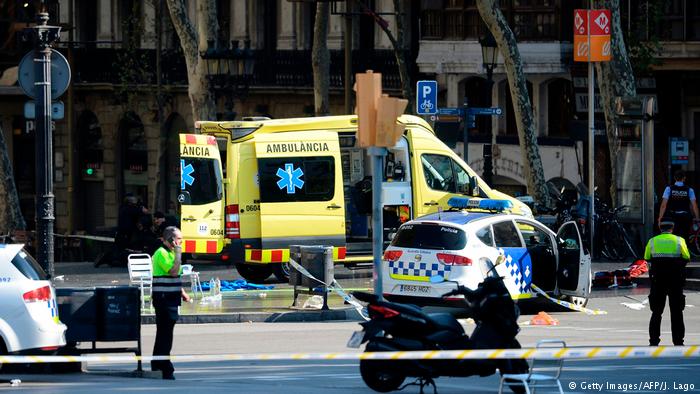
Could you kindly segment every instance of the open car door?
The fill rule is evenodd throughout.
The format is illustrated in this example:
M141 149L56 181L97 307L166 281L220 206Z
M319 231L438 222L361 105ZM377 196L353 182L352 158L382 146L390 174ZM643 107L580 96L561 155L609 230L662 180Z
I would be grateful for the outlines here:
M177 200L180 204L181 228L184 238L182 251L186 253L194 253L211 254L220 253L223 247L224 227L224 190L221 160L216 138L210 135L192 134L180 134L180 183L181 189Z
M556 240L558 253L557 270L557 286L561 294L577 297L582 297L586 298L590 295L591 267L591 260L590 255L585 254L580 233L575 222L570 221L563 224L558 231Z

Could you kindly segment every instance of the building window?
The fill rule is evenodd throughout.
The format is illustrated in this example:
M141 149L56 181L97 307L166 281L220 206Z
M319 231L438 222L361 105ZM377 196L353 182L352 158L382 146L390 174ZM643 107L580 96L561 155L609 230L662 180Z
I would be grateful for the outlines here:
M564 79L557 79L547 84L548 136L553 137L561 137L566 138L570 137L569 132L569 124L573 118L574 110L574 94L572 81Z
M475 0L423 0L421 14L422 39L446 39L453 40L476 39L483 35L486 28L478 12ZM557 5L555 0L514 0L502 2L501 8L518 40L543 40L560 39L562 32L560 21L561 10Z
M145 201L148 197L148 156L144 125L136 114L129 112L125 116L120 123L121 153L121 163L123 187L123 193L131 193Z
M503 80L500 85L501 87L500 91L503 93L506 105L505 129L499 130L498 135L513 136L517 136L518 134L513 105L511 97L511 92L507 80ZM530 81L526 81L526 84L531 105L534 109L532 90L533 92L532 84Z

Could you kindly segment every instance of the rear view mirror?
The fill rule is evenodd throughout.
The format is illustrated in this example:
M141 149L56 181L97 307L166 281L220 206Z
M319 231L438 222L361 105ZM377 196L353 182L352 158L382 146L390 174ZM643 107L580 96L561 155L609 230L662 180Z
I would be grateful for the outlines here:
M480 193L477 178L476 176L471 176L469 179L469 187L472 196L479 196Z
M189 192L187 191L182 191L181 194L178 195L178 202L182 205L186 205L191 204L191 197Z

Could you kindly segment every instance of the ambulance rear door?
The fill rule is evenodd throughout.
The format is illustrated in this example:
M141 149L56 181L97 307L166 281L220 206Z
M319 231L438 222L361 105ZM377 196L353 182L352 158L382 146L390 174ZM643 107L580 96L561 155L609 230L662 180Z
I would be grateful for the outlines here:
M258 165L258 179L260 191L260 212L262 245L263 249L286 249L291 244L307 244L345 246L345 214L342 169L338 135L334 132L320 131L305 131L303 132L287 132L255 135L255 146Z
M221 159L215 136L196 134L180 134L180 193L177 200L180 204L181 226L184 240L183 245L183 252L190 253L220 253L223 247L224 225L224 207L225 201Z

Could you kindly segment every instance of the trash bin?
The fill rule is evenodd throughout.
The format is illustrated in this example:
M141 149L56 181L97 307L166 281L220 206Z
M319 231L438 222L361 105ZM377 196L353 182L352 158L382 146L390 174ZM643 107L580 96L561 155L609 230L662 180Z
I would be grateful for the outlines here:
M288 282L291 285L296 286L301 285L301 279L302 275L297 269L290 265L289 277ZM290 255L290 259L293 259L296 263L301 264L301 245L289 245Z
M317 279L324 282L327 287L333 282L334 271L333 270L333 246L301 246L301 265L313 276ZM322 284L306 276L302 276L301 283L304 287L312 288L322 286Z
M100 301L101 311L101 322L98 332L98 341L124 341L139 340L140 336L141 313L140 291L138 287L132 286L113 286L109 287L101 287L97 288L98 297Z
M67 326L66 337L67 342L75 342L96 341L98 336L98 327L100 324L98 302L95 287L87 287L85 288L57 288L56 293L60 320Z

